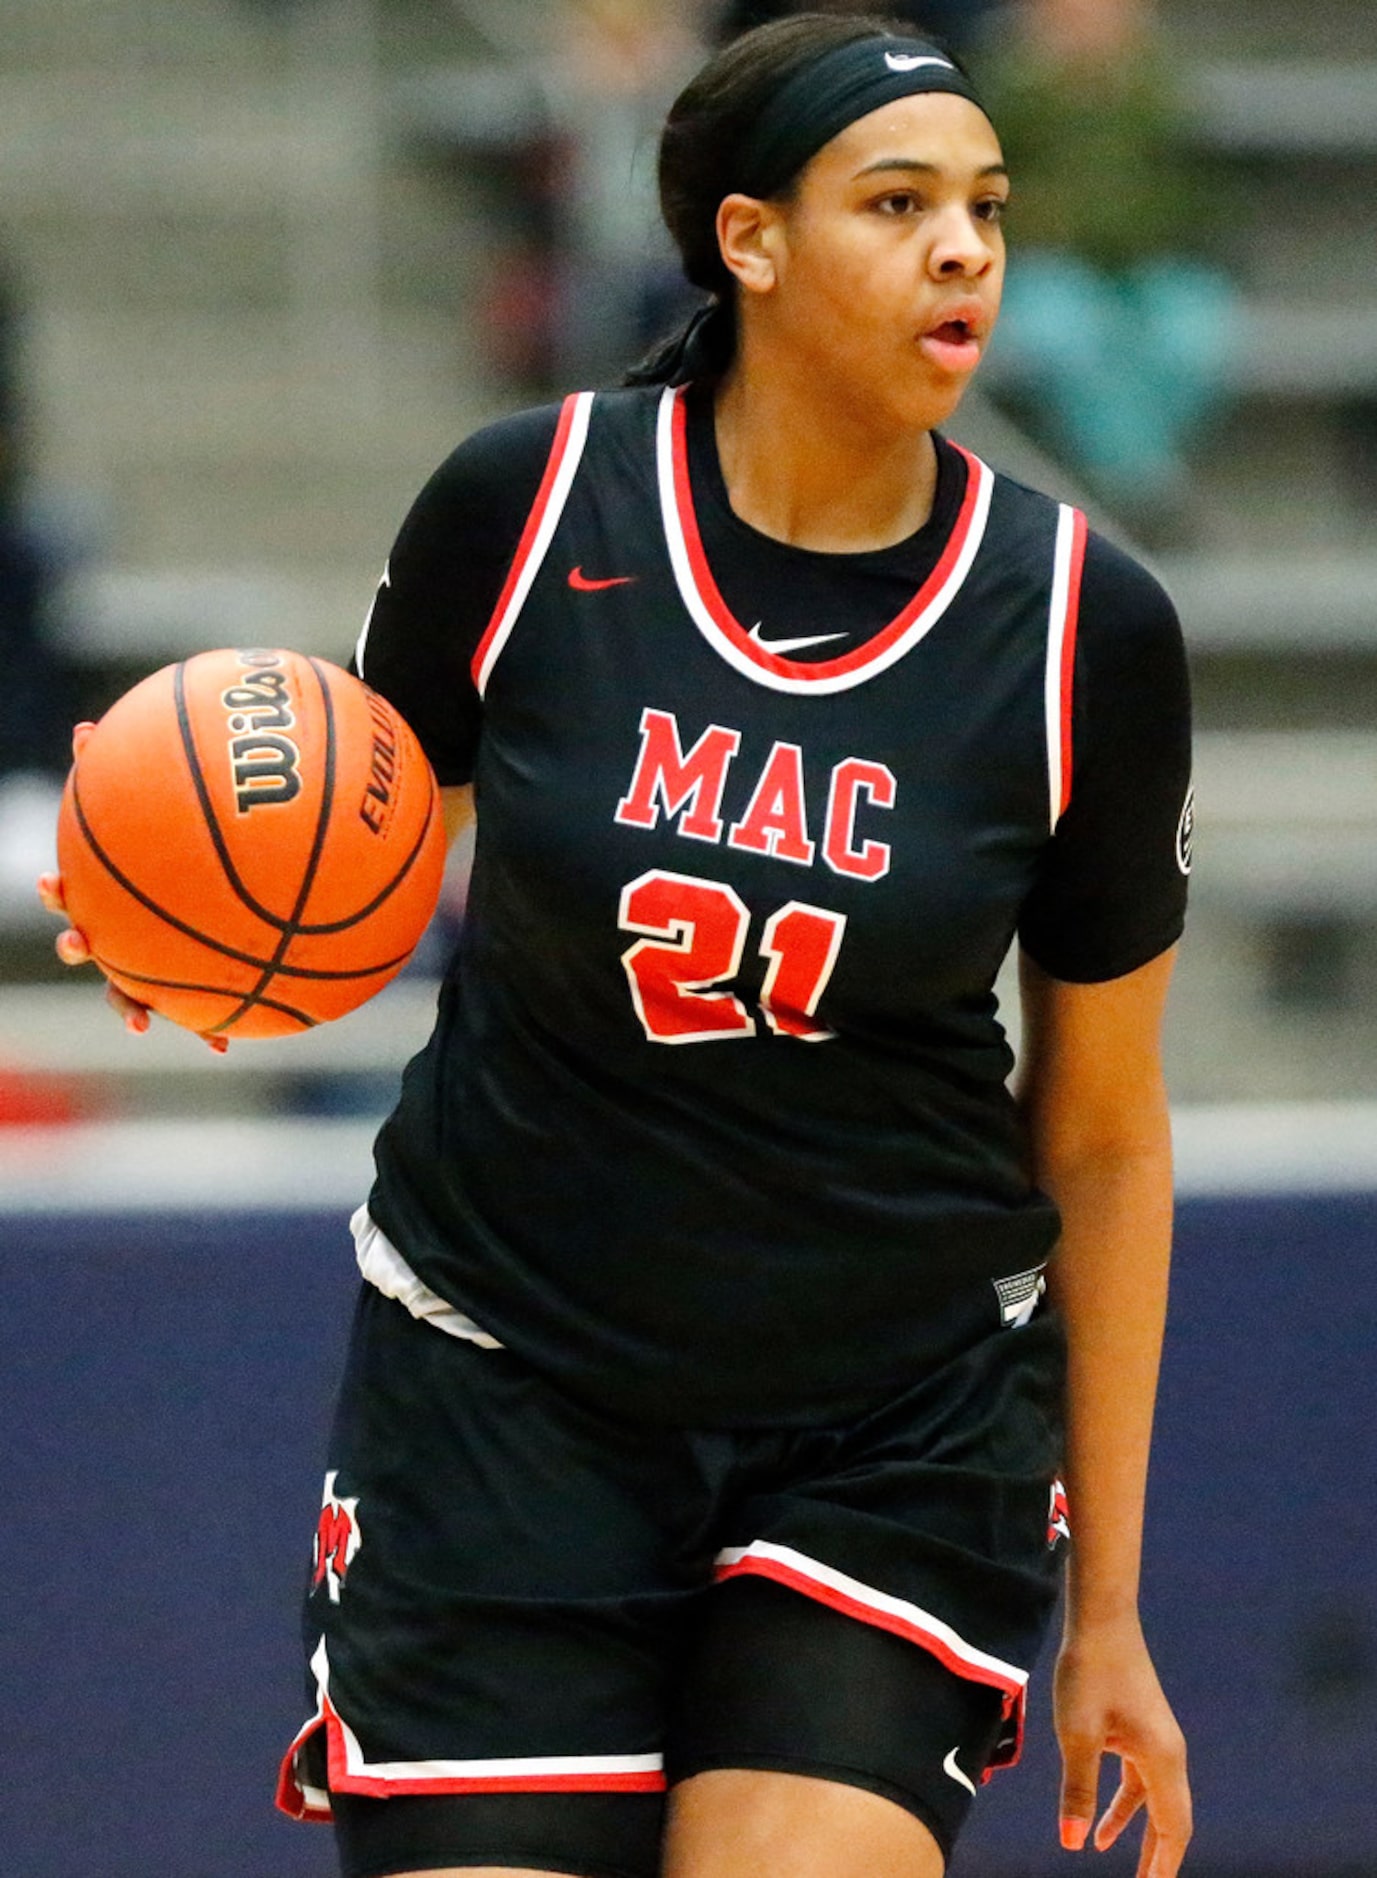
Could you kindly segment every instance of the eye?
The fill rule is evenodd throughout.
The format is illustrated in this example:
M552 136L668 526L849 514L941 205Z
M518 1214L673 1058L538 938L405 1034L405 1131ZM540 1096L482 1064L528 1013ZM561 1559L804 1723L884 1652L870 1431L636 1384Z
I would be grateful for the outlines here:
M993 225L998 225L1004 220L1009 204L1006 197L989 197L978 200L972 207L972 213L975 219Z
M912 190L896 190L888 193L875 201L873 205L880 214L892 217L903 217L919 211L923 205L920 197Z

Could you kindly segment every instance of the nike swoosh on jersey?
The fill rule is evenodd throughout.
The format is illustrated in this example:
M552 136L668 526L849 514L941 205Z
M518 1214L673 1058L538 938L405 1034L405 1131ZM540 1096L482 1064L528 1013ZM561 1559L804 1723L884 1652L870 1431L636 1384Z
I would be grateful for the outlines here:
M924 55L908 55L886 52L885 61L890 68L897 72L906 72L926 66L935 66L948 70L955 70L954 64L940 57Z
M846 632L838 632L779 640L767 640L761 637L761 622L757 621L747 635L763 649L779 655L849 637Z
M943 1770L955 1781L967 1789L972 1795L976 1795L976 1788L974 1784L957 1763L956 1758L958 1748L952 1748L943 1761Z
M597 592L634 582L638 577L630 576L603 578L591 578L584 575L581 566L576 566L569 572L568 585L577 592Z

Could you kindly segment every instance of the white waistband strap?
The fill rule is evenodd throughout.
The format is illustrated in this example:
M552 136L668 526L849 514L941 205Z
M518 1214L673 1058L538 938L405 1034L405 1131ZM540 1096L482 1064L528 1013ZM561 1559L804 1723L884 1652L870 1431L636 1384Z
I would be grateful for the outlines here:
M488 1350L505 1347L466 1315L424 1285L372 1219L365 1205L358 1208L349 1222L355 1243L357 1263L362 1276L384 1295L402 1304L415 1319L429 1323L446 1334L475 1343Z

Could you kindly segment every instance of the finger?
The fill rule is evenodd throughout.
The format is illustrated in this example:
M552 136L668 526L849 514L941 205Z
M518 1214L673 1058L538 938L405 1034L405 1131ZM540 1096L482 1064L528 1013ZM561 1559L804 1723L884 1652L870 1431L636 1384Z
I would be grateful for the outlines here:
M107 983L106 992L106 1001L124 1023L126 1029L133 1034L145 1034L150 1026L150 1010L130 997L113 984Z
M72 752L74 760L79 758L82 749L89 737L96 727L95 723L91 721L82 721L74 726L72 736Z
M1104 1851L1114 1844L1125 1828L1144 1805L1146 1798L1146 1788L1136 1769L1125 1763L1120 1785L1095 1830L1094 1845L1097 1850Z
M1157 1805L1153 1799L1149 1801L1150 1817L1145 1837L1143 1871L1146 1878L1174 1878L1184 1859L1193 1831L1189 1795L1182 1780L1182 1793L1169 1805ZM1148 1854L1147 1841L1150 1836L1152 1849Z
M1136 1870L1136 1878L1151 1878L1156 1868L1157 1855L1160 1849L1159 1837L1149 1818L1145 1827L1140 1856Z
M1174 1840L1155 1830L1152 1834L1152 1850L1144 1871L1144 1878L1177 1878L1186 1854L1188 1839ZM1144 1852L1147 1857L1146 1842Z
M39 876L36 884L39 901L47 912L60 916L66 916L65 898L62 877L59 873L47 873Z
M1158 1760L1143 1770L1146 1779L1149 1828L1153 1842L1153 1851L1144 1869L1147 1878L1174 1878L1184 1858L1193 1830L1192 1806L1184 1741L1179 1736L1165 1749Z
M1092 1825L1097 1805L1102 1746L1099 1737L1066 1737L1063 1741L1063 1774L1060 1802L1060 1840L1065 1849L1077 1851L1083 1848Z
M88 944L83 935L75 929L68 928L57 936L55 947L58 956L64 965L77 966L90 962L91 956Z
M203 1039L212 1050L219 1054L227 1053L229 1045L229 1039L223 1035L202 1033Z

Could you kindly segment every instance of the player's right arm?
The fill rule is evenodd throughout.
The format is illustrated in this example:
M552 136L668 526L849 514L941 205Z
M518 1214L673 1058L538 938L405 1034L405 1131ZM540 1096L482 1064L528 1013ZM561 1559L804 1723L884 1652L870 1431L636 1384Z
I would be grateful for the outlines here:
M509 417L472 436L435 472L417 498L400 531L352 664L358 675L396 707L417 734L441 786L446 835L450 843L474 819L472 776L481 713L470 670L471 658L489 622L542 477L560 413L554 406ZM145 1032L149 1025L149 1009L107 984L107 1000L131 1032ZM69 924L56 940L58 958L71 967L92 962L85 936ZM60 875L51 872L38 880L39 901L57 918L68 918ZM72 735L74 758L94 726L81 723ZM217 1051L227 1046L225 1038L206 1039Z
M506 417L469 438L438 468L418 495L399 532L353 658L352 669L400 712L416 733L440 784L447 841L451 844L474 821L473 773L481 727L481 708L472 673L473 658L497 606L548 461L557 428L558 405Z
M475 821L474 791L472 784L441 787L442 810L447 844L452 846L456 838Z

